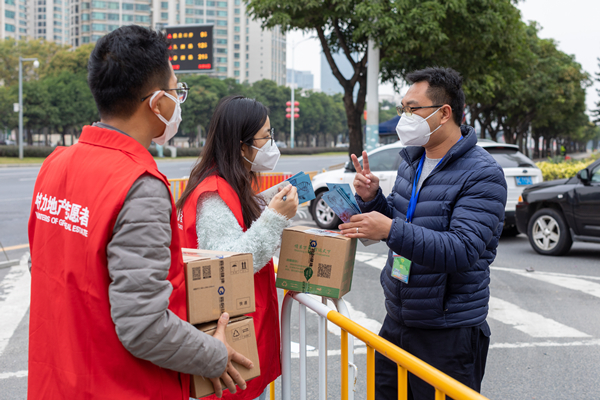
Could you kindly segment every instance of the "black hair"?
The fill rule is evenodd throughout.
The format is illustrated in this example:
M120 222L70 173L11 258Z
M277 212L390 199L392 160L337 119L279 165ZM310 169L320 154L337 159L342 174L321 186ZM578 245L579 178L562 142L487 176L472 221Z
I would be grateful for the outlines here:
M412 72L407 75L407 80L412 84L424 81L428 82L429 86L426 94L434 104L449 104L452 109L454 122L459 126L461 125L464 110L465 100L465 96L462 87L462 77L458 72L451 68L430 67Z
M88 83L94 98L101 117L120 117L132 115L141 104L141 99L149 94L154 88L167 88L171 75L171 69L169 63L169 44L165 36L160 32L134 25L123 26L100 38L90 56L88 64Z
M247 229L260 216L261 210L259 202L255 195L255 189L259 189L257 176L254 172L246 170L245 161L241 154L241 147L243 143L252 147L254 135L265 125L269 111L263 104L256 100L234 95L223 98L217 106L211 118L205 144L199 161L191 171L188 184L177 203L177 209L182 210L187 198L204 179L212 175L217 174L226 180L236 192L241 202L243 219Z

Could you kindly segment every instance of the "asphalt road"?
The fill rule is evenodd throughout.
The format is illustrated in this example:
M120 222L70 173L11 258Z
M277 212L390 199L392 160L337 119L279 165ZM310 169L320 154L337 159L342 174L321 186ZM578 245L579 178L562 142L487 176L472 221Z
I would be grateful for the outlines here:
M501 239L497 258L492 267L491 300L488 321L492 330L492 339L482 393L491 399L600 399L598 380L600 374L600 245L576 243L568 256L554 258L540 256L532 250L525 236ZM0 399L23 399L26 395L28 316L28 271L23 265L0 270ZM28 249L17 247L27 243L26 227L35 177L39 168L7 168L0 171L0 241L7 250L8 259L20 258ZM352 291L344 298L351 308L351 318L376 333L385 316L379 276L387 251L382 243L367 247L359 244ZM310 171L345 161L346 157L282 157L277 170L284 172ZM329 398L339 398L340 377L339 352L339 331L329 324L329 351L328 364ZM355 361L358 371L355 399L364 399L366 388L366 362L365 347L356 341ZM192 161L163 161L158 166L170 179L188 175ZM308 399L317 399L317 357L308 357ZM317 317L309 312L307 319L307 344L317 347ZM314 222L303 207L293 223L314 226ZM294 399L298 397L298 358L292 358ZM292 341L298 342L297 306L292 310Z

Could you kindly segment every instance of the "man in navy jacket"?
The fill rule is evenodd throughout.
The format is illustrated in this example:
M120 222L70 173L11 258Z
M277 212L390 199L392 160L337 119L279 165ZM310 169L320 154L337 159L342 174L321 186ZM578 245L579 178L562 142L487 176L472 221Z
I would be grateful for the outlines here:
M353 216L350 222L339 227L347 237L384 240L390 249L386 265L381 274L387 313L380 335L395 344L475 390L480 391L489 345L490 330L486 320L489 299L490 265L494 259L503 224L507 190L503 170L485 150L477 146L477 135L472 127L461 125L465 101L460 74L449 68L429 68L410 73L407 78L413 83L398 107L401 118L397 127L399 138L407 147L400 152L402 159L393 191L386 199L382 194L377 177L370 172L367 154L363 151L363 166L351 155L357 172L354 182L357 202L364 214ZM376 396L377 400L397 398L397 367L384 356L376 354ZM434 399L434 388L410 373L408 399Z

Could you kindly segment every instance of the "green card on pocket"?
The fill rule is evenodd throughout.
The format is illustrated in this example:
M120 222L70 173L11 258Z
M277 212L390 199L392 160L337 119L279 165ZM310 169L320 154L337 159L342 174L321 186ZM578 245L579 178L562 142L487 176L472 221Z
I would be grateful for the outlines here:
M412 261L397 254L393 252L393 262L391 275L395 278L406 284L408 283Z

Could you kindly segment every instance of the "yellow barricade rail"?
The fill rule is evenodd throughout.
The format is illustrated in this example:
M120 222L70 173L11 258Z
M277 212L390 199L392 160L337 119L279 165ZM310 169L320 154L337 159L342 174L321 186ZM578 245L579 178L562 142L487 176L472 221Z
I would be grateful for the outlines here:
M180 179L169 179L170 186L171 192L175 202L177 202L181 196L186 187L188 182L188 178L184 178Z
M258 180L259 188L253 188L257 191L263 191L291 177L293 175L289 173L272 172L258 174ZM188 178L182 178L180 179L169 179L171 191L175 202L177 202L188 183ZM319 172L317 171L307 172L311 178Z
M348 375L348 333L365 343L367 347L367 400L373 400L375 396L375 350L398 364L398 400L406 400L408 388L407 373L410 372L432 385L435 389L435 400L444 400L447 394L456 400L486 400L487 398L393 344L356 323L347 317L303 293L287 292L282 308L282 337L283 347L282 362L289 362L289 343L284 343L284 337L289 338L289 326L284 327L284 318L289 324L289 316L283 316L291 311L291 299L295 300L316 312L320 316L326 319L341 328L341 400L347 400L349 388ZM288 400L291 391L284 372L282 379L282 399ZM289 366L282 366L284 371L289 370ZM273 394L270 399L274 399Z

